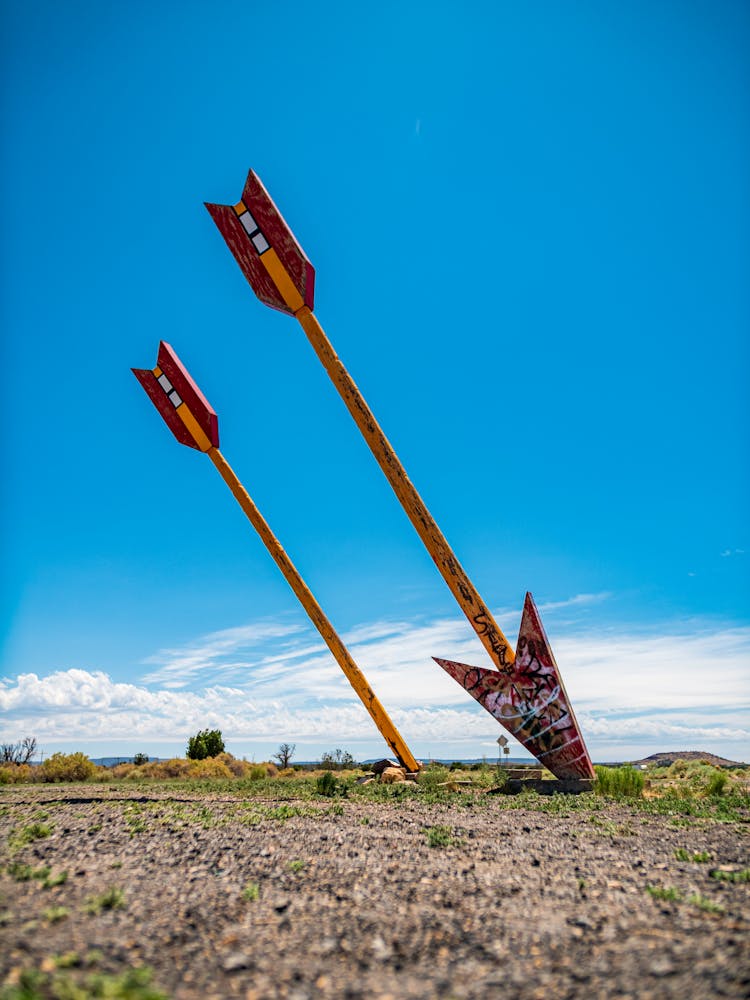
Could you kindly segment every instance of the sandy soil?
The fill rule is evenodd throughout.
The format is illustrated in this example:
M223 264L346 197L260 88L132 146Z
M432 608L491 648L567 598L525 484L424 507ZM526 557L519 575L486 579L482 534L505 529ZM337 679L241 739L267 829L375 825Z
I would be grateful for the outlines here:
M386 803L351 800L230 800L158 786L142 795L122 786L14 786L0 792L0 983L14 984L23 970L70 966L65 974L82 983L94 968L110 974L143 965L153 968L153 985L175 1000L201 997L284 998L358 998L627 997L746 997L750 992L750 884L712 877L716 868L734 872L750 867L750 825L654 816L587 796L590 806L563 808L556 814L513 808L496 796L459 796L461 801L428 805L420 800ZM88 913L86 905L114 888L123 891L122 905ZM646 886L676 891L680 899L655 899ZM46 887L38 869L49 867L48 883L67 870L66 882ZM19 882L29 864L38 876ZM48 835L22 843L30 830Z

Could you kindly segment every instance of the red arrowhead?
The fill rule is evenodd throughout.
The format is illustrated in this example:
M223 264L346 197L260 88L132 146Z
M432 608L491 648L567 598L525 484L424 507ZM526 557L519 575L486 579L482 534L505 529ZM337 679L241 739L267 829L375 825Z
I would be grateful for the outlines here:
M532 596L527 592L514 662L504 671L476 667L438 658L433 658L448 673L492 715L547 768L558 778L593 778L595 773Z

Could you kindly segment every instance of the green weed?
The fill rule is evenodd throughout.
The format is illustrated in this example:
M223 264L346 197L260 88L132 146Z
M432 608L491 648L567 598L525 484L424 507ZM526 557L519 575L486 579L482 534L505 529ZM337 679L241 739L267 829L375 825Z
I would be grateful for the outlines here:
M7 873L16 881L21 882L32 880L32 879L42 881L45 888L60 882L49 883L51 869L47 866L43 866L35 870L31 865L13 862L6 866ZM67 871L64 876L67 878Z
M36 822L19 830L12 829L8 838L8 845L11 850L15 851L37 840L43 839L51 835L53 827L43 823Z
M724 909L720 904L716 903L708 897L703 896L697 893L690 896L688 900L689 903L696 906L703 911L711 913L720 914L724 914Z
M674 851L675 858L680 861L698 863L706 863L711 860L711 856L709 852L705 851L691 853L683 848L679 848Z
M646 890L653 898L661 900L672 901L681 901L682 895L678 889L671 887L664 887L647 885Z
M53 888L65 884L68 877L68 870L64 870L56 874L50 875L43 880L43 888Z
M66 919L69 915L69 909L63 906L54 906L46 909L42 912L43 917L51 923L56 923Z
M306 866L306 861L297 859L289 862L288 866L289 870L295 873L301 872Z
M90 973L81 979L75 980L67 973L46 973L33 969L22 970L18 983L4 987L0 992L0 1000L83 1000L151 1000L169 1000L165 994L151 986L152 972L147 966L128 970L120 975L107 975L100 973Z
M432 848L441 848L445 847L456 846L459 842L453 837L451 828L447 826L437 825L432 827L426 828L425 832L427 836L427 845Z
M732 883L746 883L750 882L750 869L746 869L735 871L725 871L717 869L709 872L710 877L716 880Z
M92 896L87 899L85 906L85 911L91 915L97 915L103 910L112 910L125 908L126 904L123 890L117 887L113 887L98 896Z
M244 888L242 889L240 894L242 899L251 902L257 901L260 896L260 888L258 884L254 882L248 882Z

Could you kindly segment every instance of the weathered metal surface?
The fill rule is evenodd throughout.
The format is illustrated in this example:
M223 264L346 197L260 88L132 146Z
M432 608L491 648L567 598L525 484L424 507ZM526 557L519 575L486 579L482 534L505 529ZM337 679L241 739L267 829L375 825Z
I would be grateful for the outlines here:
M546 767L559 779L594 778L594 771L532 596L527 592L519 635L515 659L512 665L501 670L485 669L435 657L435 661L470 694Z
M248 175L241 201L235 206L204 203L248 281L260 300L275 309L293 315L303 306L313 309L315 270L306 256L257 175L251 170ZM290 296L284 287L286 275L300 298ZM282 266L278 269L274 256Z

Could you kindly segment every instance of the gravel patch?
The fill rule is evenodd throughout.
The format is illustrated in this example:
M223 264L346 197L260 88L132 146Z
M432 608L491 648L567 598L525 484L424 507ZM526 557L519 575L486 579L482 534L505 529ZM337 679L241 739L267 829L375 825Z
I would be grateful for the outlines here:
M52 970L62 962L75 980L95 969L111 975L142 966L153 968L153 985L174 1000L193 998L399 1000L403 998L574 997L744 997L750 994L750 885L734 874L750 868L749 825L650 815L588 797L592 805L553 813L509 807L497 796L464 794L447 803L318 800L242 800L160 789L128 798L126 789L18 786L0 791L0 983L13 984L24 969Z

